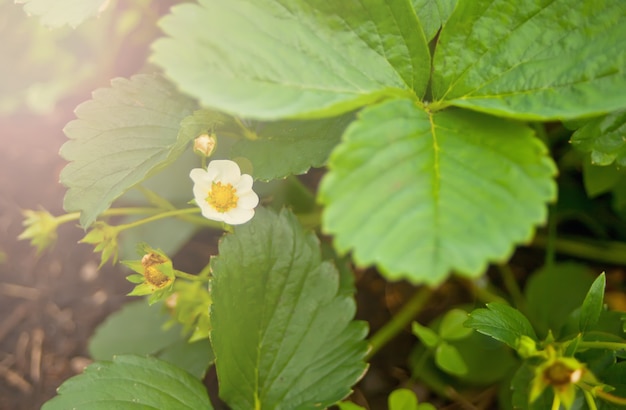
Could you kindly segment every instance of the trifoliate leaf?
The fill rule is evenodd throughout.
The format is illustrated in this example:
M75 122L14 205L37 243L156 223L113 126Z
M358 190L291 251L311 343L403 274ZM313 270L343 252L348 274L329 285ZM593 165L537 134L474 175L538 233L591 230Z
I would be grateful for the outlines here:
M606 283L605 275L603 272L592 284L583 302L580 313L579 331L584 332L597 324L603 309L604 294Z
M498 303L489 303L486 308L477 309L470 313L470 318L464 323L479 332L489 336L506 344L511 348L516 349L518 339L522 336L527 336L532 339L537 340L534 330L527 318L520 312L516 309L504 304Z
M580 0L573 7L571 0L512 2L508 0L473 0L459 2L440 35L433 61L433 95L435 100L497 115L525 119L545 120L564 119L603 114L626 108L626 48L623 43L626 33L626 3L621 0Z
M110 1L108 0L14 0L18 4L24 4L24 9L27 14L32 15L39 16L42 24L53 28L68 25L75 28L84 21L89 18L97 15L106 8Z
M312 167L320 167L325 163L331 151L338 143L343 132L350 121L354 119L352 113L335 118L304 121L281 121L255 124L257 138L253 140L244 139L235 144L232 150L232 157L242 156L248 158L254 167L252 173L255 179L268 180L284 177L290 175L306 173Z
M433 39L443 24L445 24L452 12L458 0L412 0L412 3L425 34L427 41L429 41Z
M589 121L575 132L572 136L571 141L574 147L582 151L590 154L591 164L602 166L606 166L614 163L618 166L622 167L626 166L626 110L621 110Z
M234 234L225 235L219 247L219 256L212 259L211 264L214 279L211 285L213 301L211 313L212 323L211 341L215 352L217 373L220 383L220 396L233 409L304 409L325 408L347 396L351 387L362 375L366 367L364 361L367 345L363 339L367 331L364 323L351 321L356 311L354 299L339 288L339 274L331 262L321 260L319 241L313 233L306 233L291 212L284 210L278 214L260 207L251 222L235 227Z
M81 211L80 223L84 227L91 225L100 213L107 209L112 202L133 186L175 160L183 151L189 139L177 137L180 121L192 112L195 104L192 100L179 94L173 86L158 76L146 75L136 75L129 80L120 78L112 80L112 88L100 89L93 93L93 99L81 104L76 110L77 119L68 123L64 130L70 140L61 147L61 155L70 162L61 172L61 182L68 187L64 202L65 211Z
M416 95L423 96L429 79L430 59L427 44L413 9L408 1L348 0L333 2L322 0L269 0L259 3L242 0L202 0L176 6L161 22L161 27L169 37L156 41L152 58L183 91L199 99L203 105L238 116L269 120L293 117L318 117L335 116L387 97Z
M101 410L171 409L182 410L209 410L213 409L204 386L199 380L175 366L154 358L127 355L114 357L112 362L97 362L87 367L83 374L68 379L57 390L58 396L44 404L41 410L55 410L78 409Z
M464 110L448 110L431 114L411 101L395 100L364 109L346 131L340 144L333 152L329 161L330 172L325 176L320 187L319 198L326 206L323 215L323 229L335 237L335 247L341 252L352 250L354 259L361 265L376 264L387 278L394 279L405 278L415 283L441 283L453 269L468 276L477 276L483 272L489 261L505 259L511 253L515 244L530 240L536 224L544 222L547 214L546 203L556 196L556 187L553 179L555 167L542 144L526 126Z

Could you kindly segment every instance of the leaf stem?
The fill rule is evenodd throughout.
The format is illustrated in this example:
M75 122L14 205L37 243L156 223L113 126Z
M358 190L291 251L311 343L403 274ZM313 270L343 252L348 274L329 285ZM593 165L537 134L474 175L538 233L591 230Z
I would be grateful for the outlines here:
M548 215L548 233L546 245L545 262L545 266L550 267L554 265L555 261L555 251L557 236L557 221L555 209L557 207L553 204L548 207L549 210Z
M495 302L501 303L509 305L509 302L504 298L498 295L494 292L484 287L478 285L475 281L471 280L465 280L464 282L470 285L469 286L471 291L477 299L484 303L488 303Z
M598 389L599 390L595 390L595 394L604 400L615 404L622 405L622 406L626 405L626 398L621 397L613 395L602 390Z
M518 309L523 309L525 305L525 299L518 284L514 274L510 266L505 264L499 264L498 267L502 277L504 285L509 294L510 294L514 304Z
M181 271L177 270L173 270L176 277L194 281L208 282L208 278L207 277L203 277L199 275L194 275Z
M115 228L120 232L124 230L129 229L151 222L161 219L172 217L182 216L201 212L200 211L200 208L193 207L195 208L186 208L173 210L165 212L142 219L125 224L119 225ZM209 224L218 229L222 229L222 225L217 222ZM207 222L213 222L208 220L207 220Z
M234 117L236 123L242 131L245 138L252 141L256 140L259 138L257 134L246 127L241 121L238 117Z
M151 214L158 213L160 210L157 208L145 207L123 207L119 208L111 208L104 211L101 215L104 216L113 216L132 215ZM80 212L73 212L55 217L56 222L59 224L77 220L80 218Z
M626 264L626 243L605 241L595 241L587 239L581 240L562 238L557 238L554 242L554 248L556 252L565 254L579 258L612 264L622 265ZM535 247L546 247L549 239L545 236L538 234L533 241L530 246Z
M369 339L370 349L367 356L367 360L371 359L375 354L409 324L422 309L432 294L432 289L424 285L418 289L407 303L401 308L399 312L395 314L389 322L388 322Z

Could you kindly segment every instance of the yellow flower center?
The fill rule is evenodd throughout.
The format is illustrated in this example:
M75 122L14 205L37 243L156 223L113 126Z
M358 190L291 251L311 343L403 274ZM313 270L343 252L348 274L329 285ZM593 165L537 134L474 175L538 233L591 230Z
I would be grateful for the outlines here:
M582 373L582 369L572 369L563 363L557 361L553 364L544 370L543 375L547 383L551 385L556 387L565 386L579 381L581 377Z
M227 212L232 209L236 208L239 199L236 193L236 189L230 184L223 184L220 182L214 182L207 196L206 201L216 210L221 213Z
M145 281L154 289L160 289L165 287L171 283L172 279L166 275L161 272L157 267L153 266L149 266L145 268L144 273Z

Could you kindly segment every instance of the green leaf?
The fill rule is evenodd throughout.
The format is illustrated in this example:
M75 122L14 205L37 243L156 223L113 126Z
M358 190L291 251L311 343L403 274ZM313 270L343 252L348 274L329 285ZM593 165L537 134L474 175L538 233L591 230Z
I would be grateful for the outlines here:
M421 340L423 344L432 349L438 345L441 341L439 335L434 331L428 327L422 325L417 322L412 322L412 333Z
M568 119L583 116L592 116L626 108L626 48L622 45L626 33L626 4L621 0L607 0L599 3L594 0L580 0L573 8L570 0L511 2L507 0L474 0L459 2L441 33L433 61L433 95L435 100L497 115L523 119L542 120Z
M132 354L141 355L154 354L181 339L180 327L174 327L164 330L163 326L168 320L168 316L162 313L162 303L149 306L144 299L125 304L122 309L110 315L96 330L89 343L88 348L90 355L97 361L111 360L115 355Z
M388 398L388 404L389 410L418 410L418 400L414 392L410 390L402 388L392 391Z
M457 349L453 346L446 342L442 342L435 351L435 361L438 367L450 374L457 375L466 375L468 370L467 366Z
M189 139L177 137L180 121L192 111L195 103L177 92L173 86L157 76L147 75L136 75L129 80L120 78L112 80L112 88L100 89L93 93L93 99L79 105L76 110L77 119L68 123L64 130L70 140L61 147L61 156L70 162L61 172L61 182L68 187L64 202L65 211L81 211L80 223L84 227L91 225L100 213L107 209L115 199L122 195L125 191L175 160L183 151Z
M524 291L527 302L527 313L528 317L541 337L547 336L548 330L552 331L555 337L561 336L561 330L566 322L568 317L576 308L580 306L592 282L592 278L588 266L572 263L564 263L545 267L535 272L528 281Z
M485 335L475 332L473 332L470 336L463 339L456 340L448 343L456 349L467 369L466 373L455 375L458 379L472 385L489 386L502 381L519 363L511 350L505 345Z
M450 16L458 0L412 0L413 6L426 36L427 41L431 41L435 36L439 30L446 22Z
M590 154L592 165L606 166L614 163L621 167L626 166L626 141L623 139L626 134L626 110L621 110L589 121L572 135L571 140L572 145L581 151Z
M439 334L441 338L447 341L463 339L469 336L473 332L471 328L465 327L464 324L468 318L468 313L461 309L451 309L444 315L439 328Z
M68 379L57 390L58 396L44 404L41 410L65 410L69 409L102 410L170 409L183 410L209 410L213 409L204 386L199 380L173 365L154 358L128 355L114 357L112 362L97 362L87 367L83 374Z
M310 409L327 407L348 395L351 387L362 375L367 365L363 361L367 348L364 338L367 332L365 323L351 321L355 313L355 301L339 289L339 275L332 262L322 262L318 239L314 234L304 232L293 214L285 210L278 214L260 207L251 222L235 227L234 234L226 235L220 244L218 257L212 258L211 265L214 278L211 285L213 301L211 313L212 323L211 339L216 357L217 374L220 381L220 396L234 410L255 408L259 409L286 408Z
M581 308L580 317L579 328L581 332L585 332L598 323L603 307L604 293L606 284L605 273L600 274L591 286L584 300Z
M213 352L209 340L205 339L193 342L181 339L176 342L168 346L159 352L156 357L172 364L201 380L205 377L207 370L214 360Z
M554 199L556 192L554 180L555 167L542 144L526 126L469 111L453 109L431 114L411 101L395 100L364 109L346 131L342 142L333 152L329 161L330 172L325 176L320 187L319 200L327 205L321 218L325 232L335 235L335 246L340 253L353 249L353 257L360 266L376 263L388 279L405 278L415 283L440 284L452 270L471 276L482 274L489 261L501 260L509 256L515 244L531 239L535 225L546 220L546 202Z
M336 116L387 97L424 95L429 78L430 60L427 44L414 12L408 1L350 0L331 2L320 0L269 0L259 3L242 0L200 0L198 4L177 5L160 23L168 37L154 43L152 58L183 91L199 99L203 105L246 118L270 119Z
M331 151L338 143L346 127L354 118L353 114L348 114L340 117L327 119L304 121L281 121L265 123L257 123L253 128L259 129L256 133L258 139L251 140L247 139L241 140L233 146L231 153L232 157L242 156L250 160L253 166L253 175L255 179L270 180L296 174L306 173L310 167L319 167L324 165Z
M75 28L88 18L96 16L108 6L109 1L105 0L82 0L78 1L74 0L14 0L18 4L24 4L24 11L29 15L39 16L42 24L53 28L68 25Z
M465 324L479 332L502 342L506 344L513 349L517 349L517 341L521 335L525 335L537 341L535 333L528 319L520 312L516 309L504 304L498 303L488 303L487 309L483 308L477 309L470 313L470 317Z
M598 166L592 164L589 158L584 158L582 166L584 187L587 194L590 198L592 198L615 189L621 185L620 183L625 180L626 173L619 169L615 165L607 166Z

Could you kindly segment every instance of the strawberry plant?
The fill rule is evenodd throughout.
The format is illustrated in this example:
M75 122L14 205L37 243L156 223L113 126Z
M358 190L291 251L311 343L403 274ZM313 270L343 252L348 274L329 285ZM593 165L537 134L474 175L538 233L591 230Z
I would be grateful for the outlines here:
M58 224L78 220L103 264L121 259L133 270L131 295L147 295L147 301L134 302L103 324L90 343L94 364L64 383L43 409L89 408L212 409L213 405L201 380L210 365L216 368L220 397L231 409L363 408L345 398L368 370L368 363L397 333L412 329L415 346L407 362L410 380L427 386L432 403L458 402L466 405L503 408L616 408L626 403L624 314L605 305L606 276L600 271L624 265L624 111L626 107L626 4L621 1L391 0L199 0L176 5L157 23L163 34L151 43L150 69L129 78L117 78L76 108L76 118L64 127L68 140L60 154L68 163L61 174L67 214L54 217L44 210L27 212L23 237L43 250L53 242ZM416 292L387 324L369 337L367 323L356 319L354 272L372 266L388 282L407 281ZM25 10L50 25L75 24L106 10L106 1L85 0L79 8L68 0L23 0ZM199 229L212 231L219 248L196 272L181 272L171 258ZM470 289L474 298L450 305L426 325L414 319L443 286L452 284ZM522 282L508 263L518 247L530 244L545 253L545 262ZM388 408L433 409L404 388L389 394ZM575 238L558 229L565 220L579 227ZM141 244L134 259L124 250L129 238ZM113 337L141 325L147 324L130 339ZM618 300L624 284L610 284ZM491 392L488 404L481 403L481 392Z

